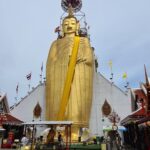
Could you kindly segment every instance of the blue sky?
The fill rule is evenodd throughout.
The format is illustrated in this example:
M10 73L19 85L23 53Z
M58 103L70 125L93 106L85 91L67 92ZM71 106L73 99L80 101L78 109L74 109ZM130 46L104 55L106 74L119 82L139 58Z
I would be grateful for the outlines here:
M19 93L18 98L23 97L27 94L28 88L28 82L25 76L32 71L32 77L31 86L35 86L39 83L40 77L39 78L41 64L44 63L44 75L45 73L45 66L47 57L51 43L57 38L57 34L54 33L55 28L59 25L61 14L62 16L63 11L60 6L61 0L43 0L45 1L37 0L0 0L0 19L1 17L0 26L0 90L7 93L9 103L11 105L15 102L14 98L16 95L16 86L19 81ZM95 53L98 59L99 65L98 71L102 73L108 80L110 76L110 69L108 64L109 60L113 60L113 66L114 80L115 84L122 88L125 86L125 82L122 78L122 73L127 72L131 88L138 87L140 82L144 82L144 64L146 64L148 74L150 75L150 19L150 10L149 8L150 4L149 0L108 0L83 0L83 4L82 11L85 12L87 22L90 27L91 43L94 48L95 46Z

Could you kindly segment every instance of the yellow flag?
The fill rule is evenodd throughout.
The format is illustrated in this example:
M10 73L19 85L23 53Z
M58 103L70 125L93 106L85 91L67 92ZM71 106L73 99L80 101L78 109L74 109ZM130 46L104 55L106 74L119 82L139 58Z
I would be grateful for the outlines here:
M108 64L109 64L110 68L112 68L112 60L110 60Z
M122 77L124 79L128 78L127 77L127 73L125 72Z

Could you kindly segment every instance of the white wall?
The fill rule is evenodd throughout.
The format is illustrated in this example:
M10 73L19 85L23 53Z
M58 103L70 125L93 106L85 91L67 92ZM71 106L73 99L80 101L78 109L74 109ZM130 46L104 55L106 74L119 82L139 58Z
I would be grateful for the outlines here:
M104 120L105 120L103 123L102 118L103 118L101 109L103 104L106 98L114 111L121 117L122 120L124 118L131 113L131 97L129 92L128 95L125 93L120 89L105 78L99 73L95 73L94 78L94 84L93 89L94 87L93 94L93 100L91 113L90 122L90 130L92 134L99 135L101 136L103 132L102 131L103 126L105 125L109 125L111 124L106 117ZM42 120L45 120L45 86L44 84L40 84L28 95L23 99L22 100L11 112L14 116L21 120L26 122L28 121L32 121L33 117L33 110L38 101L42 109Z
M103 117L101 108L102 108L103 105L105 100L106 99L111 106L114 111L119 115L121 119L123 119L128 115L131 113L131 99L130 92L128 92L128 94L124 92L101 75L100 73L95 73L94 78L94 84L93 101L91 113L90 122L90 130L93 134L102 136L103 132L102 129L104 125L110 125L112 124L108 119ZM102 118L104 118L104 121L102 121Z
M31 91L26 97L21 100L19 104L18 103L12 111L11 109L11 114L17 118L25 122L32 121L33 119L33 111L37 103L39 102L40 105L42 109L42 113L41 120L45 120L45 85L43 84L39 84L36 88Z

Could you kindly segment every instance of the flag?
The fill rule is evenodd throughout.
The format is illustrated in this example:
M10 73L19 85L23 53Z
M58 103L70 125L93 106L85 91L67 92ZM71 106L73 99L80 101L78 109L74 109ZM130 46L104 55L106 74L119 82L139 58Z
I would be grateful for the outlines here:
M85 26L87 26L87 22L85 20L84 22Z
M16 87L16 93L18 93L19 83L18 83Z
M128 78L127 77L127 73L125 72L122 77L124 79Z
M58 26L57 28L56 26L55 33L60 32L60 27Z
M110 60L109 63L108 63L110 68L112 69L112 60Z
M26 75L27 80L31 80L31 75L33 74L29 73L30 74Z
M42 62L41 68L41 72L43 72L43 64Z

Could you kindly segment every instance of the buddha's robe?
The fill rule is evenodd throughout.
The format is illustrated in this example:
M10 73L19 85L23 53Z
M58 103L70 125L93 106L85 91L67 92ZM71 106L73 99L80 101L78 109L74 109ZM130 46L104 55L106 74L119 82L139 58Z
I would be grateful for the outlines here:
M75 125L82 127L88 127L91 107L92 101L92 95L93 73L93 65L94 67L93 51L90 45L88 38L82 37L81 36L80 40L78 52L73 80L71 86L70 94L64 118L65 122L66 120L73 121ZM60 106L60 103L63 93L64 86L68 69L69 62L73 47L74 39L74 37L64 37L53 42L50 49L47 61L46 72L46 120L50 120L53 121L57 120L57 117Z

